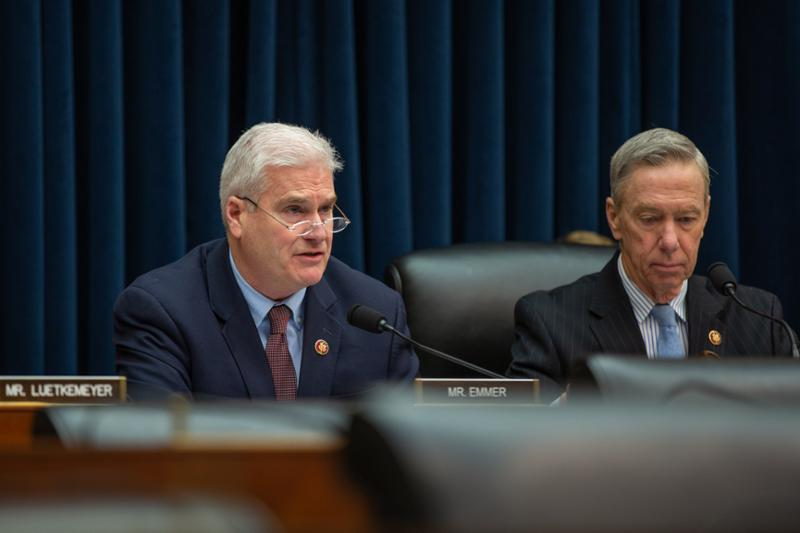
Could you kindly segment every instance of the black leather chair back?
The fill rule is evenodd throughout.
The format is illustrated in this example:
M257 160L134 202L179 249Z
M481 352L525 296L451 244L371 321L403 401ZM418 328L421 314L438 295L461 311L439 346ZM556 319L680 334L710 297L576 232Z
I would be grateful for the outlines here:
M395 260L386 270L385 280L388 285L401 293L407 309L409 327L414 338L422 343L499 373L504 373L510 362L510 349L514 339L514 307L517 300L524 295L537 290L548 290L573 281L586 274L599 271L616 251L614 247L551 243L513 242L459 244L445 248L414 251ZM481 377L474 373L418 350L422 377Z

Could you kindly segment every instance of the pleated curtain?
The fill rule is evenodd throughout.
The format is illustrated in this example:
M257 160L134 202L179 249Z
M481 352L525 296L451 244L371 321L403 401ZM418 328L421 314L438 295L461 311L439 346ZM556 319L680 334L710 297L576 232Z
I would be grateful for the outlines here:
M279 120L321 130L341 152L346 165L335 181L341 205L355 223L335 239L334 254L378 279L391 259L412 250L461 242L516 240L549 241L579 228L608 234L602 202L608 193L608 159L625 138L656 125L680 130L697 142L712 167L712 206L698 268L717 260L727 261L743 282L779 293L791 324L800 320L800 276L795 275L800 229L794 210L798 199L797 156L800 151L800 2L789 0L525 0L248 0L0 0L0 163L2 170L2 354L0 372L7 374L113 373L111 309L120 290L139 274L176 259L202 241L224 236L219 214L218 177L226 151L242 131L258 122Z

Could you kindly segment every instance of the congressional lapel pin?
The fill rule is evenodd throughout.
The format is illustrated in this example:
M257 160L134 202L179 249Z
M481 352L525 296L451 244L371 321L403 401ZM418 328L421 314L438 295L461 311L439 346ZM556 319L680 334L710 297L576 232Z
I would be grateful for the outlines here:
M314 345L315 350L318 355L323 356L327 355L329 351L329 346L328 342L323 339L318 339Z
M722 340L722 336L720 332L716 330L713 329L709 331L708 336L709 341L715 346L719 346L721 344Z

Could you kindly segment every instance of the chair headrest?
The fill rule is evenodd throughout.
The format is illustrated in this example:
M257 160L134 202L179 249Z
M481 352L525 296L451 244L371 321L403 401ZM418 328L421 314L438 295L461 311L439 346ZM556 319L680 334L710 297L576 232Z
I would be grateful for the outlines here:
M401 293L406 305L411 333L418 341L498 372L504 372L510 361L510 349L514 336L513 310L517 300L524 295L537 290L548 290L573 281L586 274L599 271L613 255L617 248L556 243L505 242L459 244L445 248L414 251L397 259L387 269L385 279L387 284ZM421 355L422 376L470 376L469 371L462 371L447 363L430 360Z

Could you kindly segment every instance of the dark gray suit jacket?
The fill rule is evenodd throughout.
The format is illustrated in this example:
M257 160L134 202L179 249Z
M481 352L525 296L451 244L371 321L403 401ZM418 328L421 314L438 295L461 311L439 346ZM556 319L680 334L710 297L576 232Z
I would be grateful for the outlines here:
M114 309L114 337L118 372L128 377L129 395L134 399L152 399L175 393L196 398L274 398L273 381L264 350L246 302L237 284L229 262L228 247L225 240L216 240L199 246L177 261L141 276L120 294ZM381 312L396 329L408 333L404 306L399 294L376 280L352 269L331 256L323 279L306 291L301 371L297 397L347 397L364 393L378 382L387 380L412 381L418 370L417 357L407 343L392 335L366 332L349 325L346 320L347 311L355 303L368 305ZM315 349L316 340L327 341L329 352L321 356Z
M571 371L593 354L628 354L646 358L646 349L628 297L617 271L617 254L600 272L583 277L573 283L548 291L539 291L526 295L517 302L515 309L516 340L512 348L512 362L507 372L510 377L531 377L541 379L542 399L556 397L568 383ZM694 275L689 279L686 300L690 356L701 355L708 351L720 357L756 355L791 355L791 340L779 324L742 309L727 297L718 293L706 277ZM777 296L762 290L740 285L737 290L738 297L752 307L772 316L782 317L782 308ZM721 344L714 345L708 335L713 329L721 334Z

